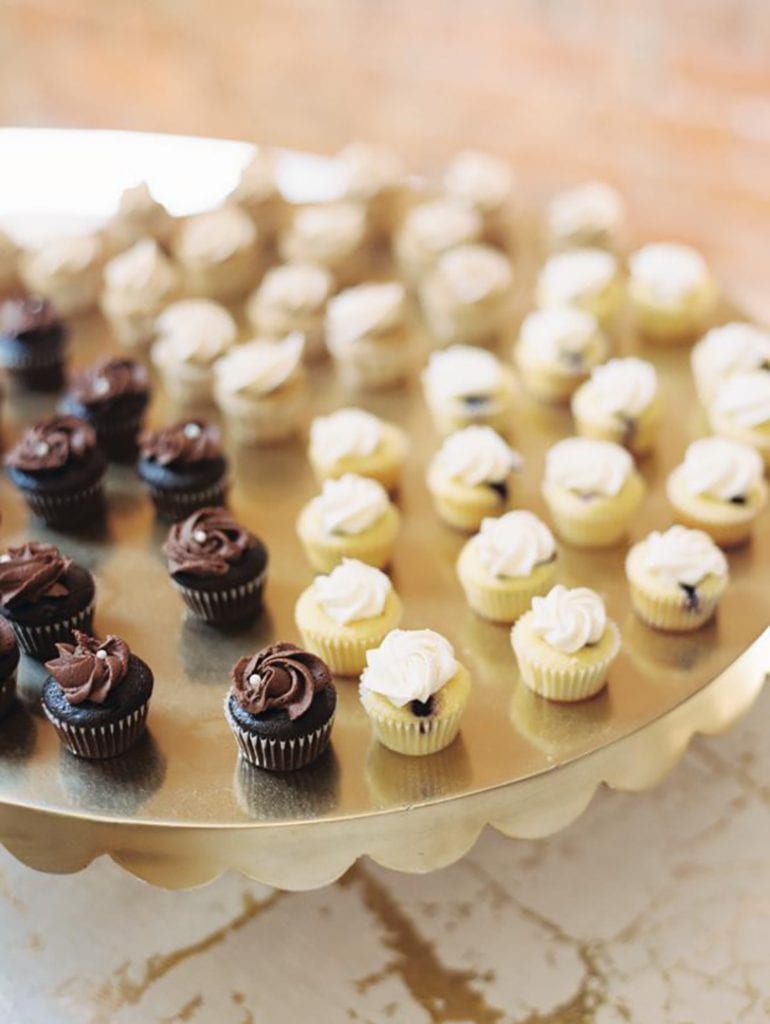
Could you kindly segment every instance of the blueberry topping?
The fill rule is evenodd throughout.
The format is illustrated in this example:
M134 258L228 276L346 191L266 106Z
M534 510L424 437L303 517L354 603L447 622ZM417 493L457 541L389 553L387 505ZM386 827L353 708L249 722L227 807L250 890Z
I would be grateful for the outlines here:
M685 594L685 606L687 610L693 611L697 611L699 607L699 598L696 587L690 584L680 583L679 585Z
M425 702L417 700L410 701L410 709L416 717L428 717L433 713L434 707L434 701L432 696Z
M733 496L729 498L729 502L735 505L746 505L748 500L746 494L739 494Z
M509 493L508 483L503 479L502 481L493 482L489 482L488 485L491 489L497 493L502 503L507 502Z
M562 353L562 358L572 371L577 373L584 369L584 364L583 353L576 351L568 351Z
M488 404L489 398L487 395L465 395L462 399L466 406L473 409L480 408Z

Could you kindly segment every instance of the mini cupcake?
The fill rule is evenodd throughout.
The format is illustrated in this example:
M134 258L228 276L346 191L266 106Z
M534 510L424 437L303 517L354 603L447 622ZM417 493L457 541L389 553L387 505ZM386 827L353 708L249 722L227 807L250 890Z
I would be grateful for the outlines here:
M304 342L301 335L294 333L277 342L259 339L234 347L215 364L215 399L224 416L228 428L235 440L243 444L266 444L285 440L295 434L306 406L307 382L302 360Z
M309 459L319 483L351 473L378 481L390 493L398 488L402 469L409 445L408 437L400 427L386 422L363 410L355 408L345 408L313 420L310 429Z
M734 322L710 329L694 347L691 354L691 364L697 392L702 405L708 408L724 380L738 373L749 373L759 370L770 371L770 332L748 323Z
M118 341L128 349L146 349L154 338L156 319L165 307L178 298L181 290L181 278L178 270L153 239L143 238L108 262L104 271L104 287L101 297L102 311Z
M555 195L547 205L545 213L546 237L549 248L555 251L574 248L598 248L612 251L618 249L625 222L625 205L619 192L607 183L599 181L590 181L565 190Z
M101 290L103 262L105 254L98 236L91 235L54 240L33 251L27 252L20 262L20 273L25 286L30 293L42 296L50 301L62 316L70 316L95 308Z
M55 416L38 423L25 432L21 440L5 457L6 472L10 480L20 491L32 514L51 528L66 530L88 525L104 513L103 480L106 468L105 458L97 446L95 431L86 423L71 416Z
M225 701L225 717L236 738L241 757L259 768L280 772L297 770L316 760L328 748L336 707L336 692L328 668L320 658L287 642L278 642L238 661L232 671L232 685Z
M13 382L28 390L46 392L57 391L62 387L67 349L67 330L59 315L47 300L37 297L15 297L3 301L0 307L0 364Z
M422 376L424 394L437 431L445 435L471 425L489 425L502 434L509 430L515 396L515 383L512 371L490 352L472 346L454 345L447 349L433 353Z
M433 336L442 344L461 342L471 344L493 345L506 329L512 306L513 294L513 273L510 262L502 252L488 245L461 245L443 254L421 284L419 294L421 306L426 323Z
M527 390L538 400L548 402L562 402L568 400L595 367L607 358L609 348L607 340L593 314L569 307L534 310L523 320L514 352L514 357L522 382Z
M152 239L165 247L170 244L175 229L176 221L164 206L154 198L147 183L143 181L124 190L120 197L117 210L104 229L104 236L109 250L115 253L124 251L142 239Z
M279 238L279 252L284 261L316 264L323 267L332 275L337 287L349 286L366 276L367 268L364 252L367 228L366 213L362 206L347 202L332 202L305 206L295 209L290 223Z
M174 255L183 273L187 292L192 295L222 300L232 300L242 296L255 286L264 269L261 242L253 220L237 206L225 206L189 217L182 224L175 239Z
M554 538L546 525L534 514L525 510L515 510L497 518L485 518L482 522L480 532L469 540L462 549L457 564L457 573L469 605L481 617L494 622L512 623L529 609L533 597L547 593L552 585L556 574L557 554Z
M707 410L710 424L713 432L752 446L760 453L767 468L770 468L770 374L763 369L751 372L735 374L724 381L717 391L714 399Z
M407 630L395 629L386 636L379 647L366 652L367 666L362 674L359 688L360 698L378 741L397 753L419 756L433 754L445 748L456 738L471 691L470 677L465 667L456 660L452 646L443 636L429 629Z
M572 437L556 443L546 454L542 492L558 532L564 540L575 546L593 548L614 546L625 536L631 518L639 506L644 494L644 485L631 457L625 449L611 442Z
M0 296L14 295L21 290L21 282L18 272L18 265L22 250L6 232L0 230Z
M626 572L629 580L632 604L639 617L650 626L670 632L686 632L700 627L714 615L718 602L728 583L728 563L723 553L705 532L676 525L662 533L655 531L631 548L626 559Z
M511 630L511 641L523 682L540 696L557 701L579 701L593 696L605 686L608 669L620 649L620 633L615 623L608 619L603 601L594 591L582 587L570 589L558 584L544 597L535 597L532 602L532 609L519 618Z
M339 180L341 199L362 205L366 211L369 234L374 241L386 240L400 219L406 191L403 163L396 153L384 146L360 142L354 142L343 148L334 159L335 170Z
M718 290L705 261L697 251L685 245L674 243L656 243L644 246L630 257L629 268L628 294L639 332L647 339L659 344L687 343L706 329L713 315L718 296Z
M172 526L163 548L172 582L187 606L197 617L213 625L226 625L254 618L261 613L268 558L267 551L262 542L237 522L225 508L210 507L197 510L184 520Z
M469 426L448 436L431 461L427 471L427 486L433 498L435 509L441 519L449 525L461 530L471 532L477 529L485 517L499 515L508 506L513 472L522 469L523 460L492 428L484 426Z
M278 340L293 332L300 332L305 340L304 358L310 362L326 355L324 340L324 319L326 306L333 289L333 279L325 268L307 263L289 263L268 270L260 285L247 302L246 314L257 335L266 339Z
M288 205L279 187L275 155L269 150L263 147L256 147L253 156L243 168L237 185L227 198L228 204L236 205L245 211L256 225L260 235L266 245L272 247L275 243L279 231L286 216Z
M197 420L180 421L162 430L143 433L140 437L137 471L147 488L157 511L160 516L174 521L185 517L200 508L225 505L227 462L223 454L219 430L214 425Z
M71 375L68 389L62 403L63 409L71 415L88 422L95 430L100 448L110 461L133 462L137 453L137 441L150 396L149 378L145 367L133 359L104 357L88 367Z
M620 444L639 456L648 453L655 444L662 420L663 406L659 391L656 370L651 362L634 357L612 359L594 369L589 380L582 384L573 396L571 405L578 435Z
M325 322L326 343L337 367L346 381L354 387L373 388L388 387L402 382L408 375L414 359L413 339L406 321L406 296L404 286L398 282L363 284L343 291L331 299L327 308Z
M121 755L134 746L145 732L150 700L154 683L153 673L145 662L132 653L124 640L112 635L101 641L76 629L73 643L57 644L58 656L45 664L50 674L43 687L41 696L43 709L65 748L75 755L87 759L103 759Z
M388 498L387 492L377 481L346 473L338 479L326 480L319 495L311 500L301 511L297 524L297 531L307 557L313 567L321 572L328 573L347 556L383 569L390 561L400 522L398 511Z
M14 704L16 695L16 675L19 658L19 652L14 632L12 628L4 619L0 619L0 720L7 716Z
M477 242L481 239L483 228L481 216L466 204L450 199L437 199L414 206L405 216L394 238L394 257L402 277L411 284L416 284L433 268L442 254L460 245Z
M152 360L160 375L166 393L180 405L206 404L213 400L214 363L234 345L238 333L235 321L226 308L209 299L183 299L167 307L158 318L156 325L156 340L152 348Z
M334 673L344 676L357 676L365 669L367 651L379 645L387 634L399 625L403 611L401 602L388 577L378 569L355 560L344 558L329 574L318 577L299 597L295 610L295 620L306 647L325 661Z
M768 489L763 477L764 468L762 459L754 448L736 441L719 437L710 437L695 441L688 446L683 462L670 474L667 483L667 494L679 522L686 526L705 531L723 548L739 544L749 539L755 519L767 503Z
M40 661L55 656L55 643L72 641L75 630L91 631L95 598L95 586L91 573L60 553L56 546L35 542L30 542L8 549L0 558L0 615L13 628L20 647L28 655Z
M622 295L617 262L614 256L607 251L595 248L576 248L553 255L547 260L538 277L536 296L538 307L545 308L571 306L581 309L593 315L603 327L608 325L619 311Z
M447 166L442 179L443 189L446 196L473 209L482 219L484 240L505 247L510 241L510 218L515 182L514 175L507 162L486 152L474 150L463 150L454 155Z

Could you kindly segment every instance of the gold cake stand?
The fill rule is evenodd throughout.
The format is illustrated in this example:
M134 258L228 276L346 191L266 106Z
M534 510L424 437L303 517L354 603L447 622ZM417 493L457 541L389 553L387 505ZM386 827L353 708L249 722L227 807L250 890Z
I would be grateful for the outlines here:
M53 541L97 576L97 631L119 633L153 668L156 680L147 739L125 757L102 763L82 762L63 751L37 706L44 669L24 658L19 671L20 706L0 726L0 840L13 855L38 870L73 873L104 853L133 874L161 886L185 887L207 882L230 868L277 887L297 889L328 884L363 854L395 869L420 873L446 865L465 854L487 824L512 837L541 837L564 827L584 810L599 784L632 791L651 787L673 767L694 734L722 731L750 707L770 666L770 532L765 514L753 544L730 554L732 582L713 624L680 638L648 630L631 614L622 567L626 548L591 554L561 546L562 580L599 589L623 632L623 646L603 695L574 707L552 704L535 697L520 683L506 629L480 621L466 607L453 568L464 538L438 523L429 505L423 470L437 442L416 386L371 396L346 393L328 366L312 370L308 417L353 401L406 426L414 443L400 499L404 522L393 565L393 580L405 602L407 627L431 627L446 634L473 675L474 691L459 740L442 753L423 759L401 757L374 744L353 683L341 681L332 750L318 763L290 777L275 777L241 764L221 710L230 667L240 655L275 639L297 639L292 605L312 576L294 535L294 517L315 489L301 440L277 448L230 452L234 471L232 511L267 542L271 557L265 616L241 632L220 633L188 619L165 573L160 547L165 533L129 469L110 469L109 516L103 532L86 538L65 536L30 525L20 499L4 481L0 486L2 546L30 538ZM0 131L0 164L7 179L0 191L0 224L38 235L105 217L123 185L144 176L179 215L212 204L229 190L250 150L238 143L105 133ZM687 351L653 352L667 400L667 417L657 453L641 466L650 492L633 526L633 539L671 523L662 483L688 441L705 431L690 382ZM572 430L567 410L545 408L520 396L513 440L525 459L514 502L544 515L539 489L544 450ZM281 166L288 194L297 199L330 194L328 166L316 158L287 153ZM73 359L81 365L113 345L103 324L95 315L72 325ZM9 395L4 409L7 443L27 423L53 409L54 400ZM158 425L179 414L159 392L150 419ZM517 258L523 303L532 260L522 251ZM621 337L619 349L633 350L633 338ZM417 326L415 345L426 340Z

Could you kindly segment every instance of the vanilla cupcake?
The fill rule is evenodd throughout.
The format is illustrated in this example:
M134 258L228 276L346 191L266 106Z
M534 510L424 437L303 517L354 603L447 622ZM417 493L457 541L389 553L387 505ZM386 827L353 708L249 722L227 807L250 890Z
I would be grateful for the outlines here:
M357 560L345 558L327 575L320 576L300 595L295 608L295 620L306 648L323 659L334 673L345 676L358 676L366 667L366 651L379 645L387 634L399 624L403 611L402 604L387 575L378 569Z
M145 237L108 262L104 272L104 287L101 297L102 310L119 342L128 349L145 349L153 341L156 320L161 311L179 296L181 289L180 273L154 240Z
M685 525L707 532L718 545L725 546L736 545L748 539L757 516L767 503L767 486L763 477L764 468L761 456L750 446L723 437L710 437L695 441L688 446L683 462L670 474L667 483L667 494L679 521Z
M509 221L515 185L514 174L507 162L486 152L468 149L459 152L450 160L443 177L443 190L445 195L474 209L482 219L484 240L498 244L507 244L511 225Z
M234 347L214 364L214 389L215 399L234 438L241 444L265 444L285 440L297 431L306 405L306 378L302 363L303 340L300 334L292 334L277 342L258 339Z
M589 181L560 192L551 199L546 208L545 215L546 238L549 248L555 251L572 248L596 248L614 250L618 249L625 222L625 204L619 192L607 183L599 181Z
M514 510L498 518L485 518L478 533L467 542L461 551L457 564L457 574L470 607L481 617L494 622L511 623L527 611L534 597L549 592L556 574L557 555L555 542L550 530L537 516L527 510Z
M352 386L375 389L399 384L407 377L414 361L414 352L412 334L407 324L406 295L404 287L399 281L363 284L344 290L330 300L327 307L325 321L326 344L345 381Z
M764 369L751 372L735 374L722 383L707 411L710 424L713 432L755 447L764 460L766 467L770 468L770 373Z
M573 436L556 443L546 454L542 492L557 530L562 538L575 546L591 548L608 547L617 544L626 534L630 520L640 504L644 493L644 485L628 452L617 444Z
M238 206L247 213L256 226L260 237L266 245L273 245L286 216L288 204L283 196L278 183L277 168L275 157L271 151L262 147L255 147L254 153L248 163L242 168L236 188L227 196L227 203Z
M246 316L260 337L277 339L295 331L302 333L305 339L305 359L309 361L315 360L327 354L324 342L324 319L327 302L333 291L333 280L329 272L321 266L307 263L287 263L268 270L258 288L250 297L246 305Z
M688 246L676 243L654 243L642 247L629 258L628 294L639 332L651 341L661 344L676 344L690 341L707 327L713 315L718 296L717 287L703 258L697 251Z
M117 210L104 229L103 234L108 251L115 254L119 253L145 238L152 238L164 247L170 244L176 225L176 221L164 206L154 198L146 182L141 182L124 190L120 197Z
M497 516L508 506L513 472L522 469L523 459L489 426L469 426L448 436L429 464L427 474L427 484L439 517L449 525L467 532L475 531L486 516Z
M15 293L20 290L21 284L18 272L18 265L22 251L12 238L0 229L0 296L7 296Z
M408 436L400 427L382 420L368 412L355 408L344 408L325 416L316 417L311 423L308 456L315 475L319 483L351 473L378 481L387 491L398 489L402 470L409 444Z
M613 358L594 369L589 380L582 384L573 396L571 406L578 435L621 444L637 455L646 454L654 446L662 420L663 406L659 392L657 374L652 363L635 357Z
M748 323L736 322L713 328L704 335L693 348L691 355L691 366L700 403L707 408L713 400L719 387L724 380L738 373L750 373L756 370L770 371L770 332Z
M506 328L512 305L513 293L513 273L510 262L501 251L488 245L470 244L460 246L443 254L424 279L419 290L420 303L427 326L436 339L442 344L461 342L472 344L493 344Z
M297 524L298 535L311 565L321 572L329 572L347 556L383 569L390 561L400 522L399 514L382 485L374 480L352 474L346 474L338 479L328 479L323 483L321 493L311 500L301 511Z
M367 652L365 669L361 676L359 691L360 698L378 741L397 753L420 756L432 754L447 747L458 734L462 717L470 696L471 682L467 669L456 660L452 646L443 636L429 629L417 630L396 629L388 634L379 647Z
M42 296L50 301L61 315L68 316L84 312L96 306L102 283L102 274L105 254L100 239L97 235L85 235L54 240L33 251L26 252L19 263L20 274L24 285L30 293Z
M152 348L152 360L160 375L167 394L180 404L209 403L213 399L214 365L235 343L237 336L237 325L228 310L216 302L206 299L185 299L171 304L159 316L156 323L156 339Z
M385 240L399 220L405 196L405 173L403 163L398 155L386 146L355 141L343 148L334 159L335 170L338 177L341 199L361 205L366 211L369 233L373 240Z
M622 296L617 261L611 253L597 248L577 248L558 253L547 260L538 277L536 292L537 306L547 308L570 306L579 308L593 315L604 326L610 322L618 311Z
M545 597L534 597L531 610L517 620L511 631L511 643L518 662L522 680L533 691L543 697L558 701L579 701L593 696L605 686L609 666L620 650L620 634L616 624L607 618L604 602L596 592L584 587L569 589L557 584Z
M425 398L437 430L440 434L448 434L471 425L489 425L503 434L509 429L515 394L515 382L513 372L490 352L472 346L454 345L447 349L432 353L427 366L421 375Z
M685 632L699 627L712 617L728 582L728 564L724 555L707 533L675 524L663 533L655 531L631 548L626 559L626 568L634 610L645 623L656 628L673 632Z
M255 286L263 270L263 256L257 228L251 218L239 207L230 205L189 217L181 225L175 241L174 254L183 272L187 290L192 295L228 300L238 298Z
M279 250L282 260L289 262L315 263L323 267L333 276L337 287L344 287L366 278L368 267L364 252L367 230L366 210L358 204L342 201L319 204L313 204L296 208L288 225L279 237Z
M577 308L565 307L532 311L523 321L513 354L523 385L534 397L544 402L562 402L568 400L581 383L586 380L591 371L607 357L609 349L606 338L593 315Z
M448 199L436 199L415 205L406 215L394 238L394 256L402 277L414 285L429 271L434 267L441 255L457 246L480 241L483 226L480 215L466 204Z

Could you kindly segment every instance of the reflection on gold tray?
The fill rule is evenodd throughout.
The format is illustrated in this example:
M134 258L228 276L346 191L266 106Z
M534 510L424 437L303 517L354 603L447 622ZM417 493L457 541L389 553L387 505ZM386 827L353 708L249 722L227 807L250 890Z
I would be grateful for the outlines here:
M159 548L165 534L129 470L110 469L110 515L103 535L84 541L29 527L21 501L4 482L0 488L3 546L31 537L53 541L97 575L97 631L119 633L154 668L156 683L146 741L124 757L105 763L80 762L63 751L36 704L44 671L26 659L19 672L23 704L0 728L0 839L13 854L37 869L69 873L104 852L139 877L170 887L194 886L232 868L282 888L305 888L329 882L363 853L398 870L423 871L449 864L465 852L488 823L512 836L541 837L569 823L585 808L598 784L637 790L654 784L673 766L694 733L722 730L747 709L760 690L770 659L770 590L755 570L770 563L770 534L765 516L753 546L730 555L733 578L715 623L693 635L676 637L653 633L631 615L622 567L625 548L589 554L563 547L562 579L600 590L625 639L605 694L575 707L548 704L520 684L506 629L478 620L465 605L453 568L463 537L438 524L428 504L423 467L436 442L415 381L408 390L363 396L345 392L327 367L313 370L308 417L352 400L407 427L415 443L399 500L404 516L394 563L394 583L405 601L407 627L431 627L449 635L476 684L459 740L443 753L422 759L400 757L374 744L353 683L341 682L332 751L315 766L288 778L271 777L240 764L221 707L230 667L239 656L275 638L297 639L292 604L312 577L293 531L295 515L315 489L301 440L272 449L231 452L236 483L230 499L234 514L268 542L271 558L266 615L242 632L222 634L188 619L167 578ZM703 431L690 383L687 352L673 351L654 355L668 401L665 441L642 469L651 491L633 527L634 539L671 521L661 483L689 440ZM568 411L539 407L521 395L513 441L526 458L515 501L544 515L539 490L544 450L571 429ZM105 328L95 316L73 326L75 361L85 363L110 344ZM6 437L51 408L53 401L9 399ZM160 395L152 406L152 422L166 422L175 414Z

